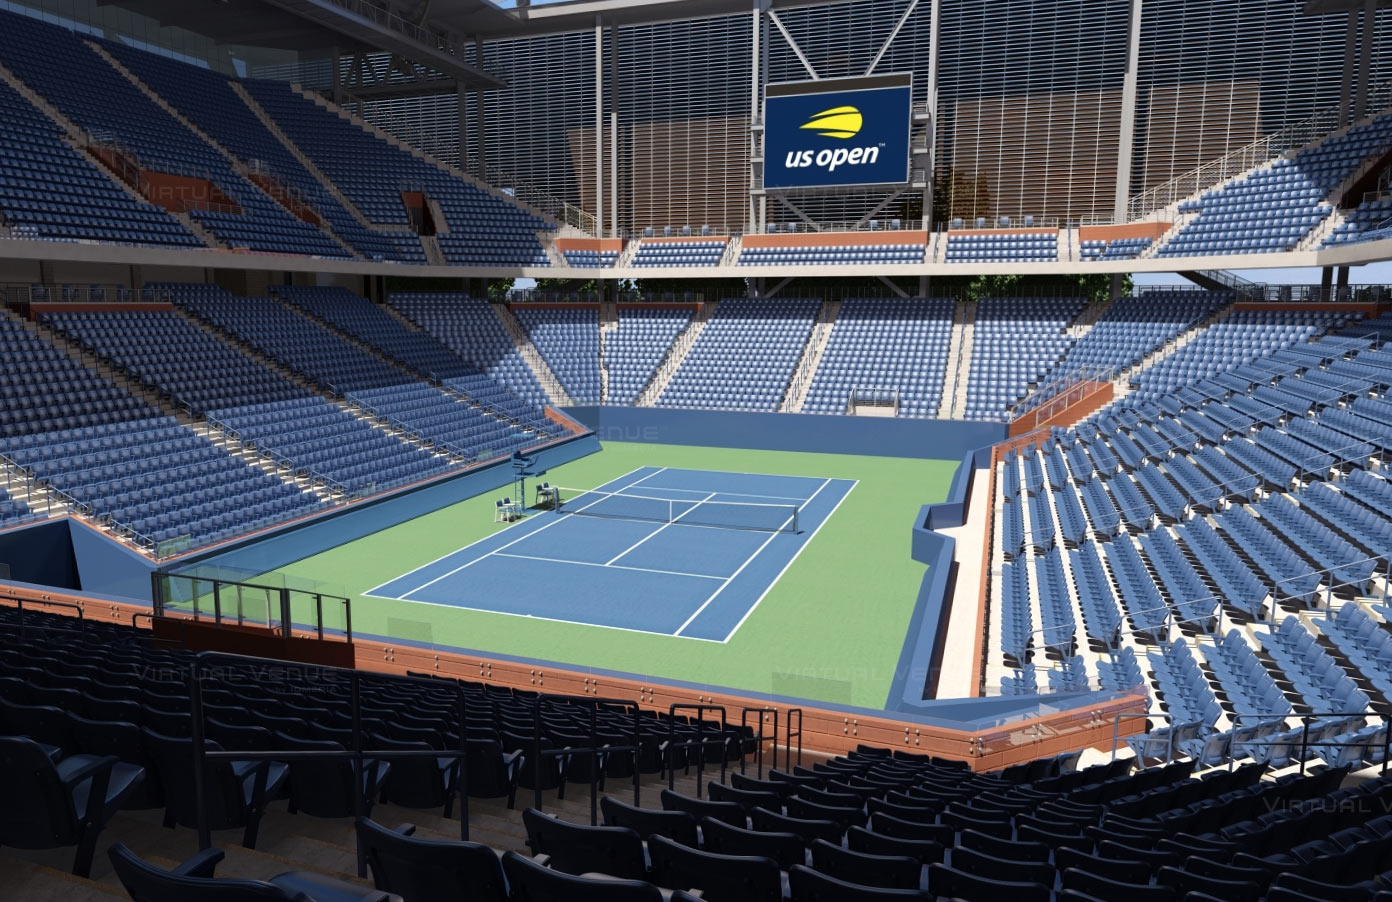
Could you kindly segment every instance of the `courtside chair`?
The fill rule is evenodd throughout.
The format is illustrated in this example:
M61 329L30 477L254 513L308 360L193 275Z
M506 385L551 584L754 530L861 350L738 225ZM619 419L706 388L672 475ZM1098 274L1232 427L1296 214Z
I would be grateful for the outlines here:
M216 879L213 873L226 854L220 849L205 849L169 872L143 860L122 843L115 843L108 852L118 879L134 902L280 902L402 902L402 897L306 871L288 872L265 881L246 879Z
M391 830L369 818L359 818L356 823L357 836L376 888L400 896L403 902L436 902L440 900L458 900L464 902L507 902L508 890L500 859L490 847L475 842L426 840L413 837L415 825L405 824Z
M0 845L26 849L76 847L72 874L88 878L99 833L127 798L135 794L145 777L143 769L127 767L118 775L116 757L76 755L55 764L49 753L35 741L24 737L0 737L0 790L6 802L0 809Z

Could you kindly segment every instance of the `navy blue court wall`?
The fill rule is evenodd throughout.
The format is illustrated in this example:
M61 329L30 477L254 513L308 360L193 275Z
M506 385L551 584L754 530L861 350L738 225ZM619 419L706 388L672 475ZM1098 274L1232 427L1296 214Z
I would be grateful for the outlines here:
M959 459L975 449L1001 441L1007 436L1005 423L942 420L764 413L611 406L566 407L565 413L594 431L601 441L635 442L952 460Z
M72 590L83 589L69 531L70 520L62 518L0 533L0 563L8 566L10 580Z

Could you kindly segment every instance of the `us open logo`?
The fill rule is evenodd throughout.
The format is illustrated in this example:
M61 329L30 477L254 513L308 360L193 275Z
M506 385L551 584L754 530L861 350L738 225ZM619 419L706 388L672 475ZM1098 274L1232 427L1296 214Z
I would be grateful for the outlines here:
M786 155L785 164L787 168L806 168L815 166L830 173L843 166L871 165L875 163L884 144L854 148L840 147L829 147L821 149L791 150ZM820 137L844 140L854 138L861 130L864 124L864 117L856 106L837 106L810 116L807 122L800 126L800 130L814 131Z

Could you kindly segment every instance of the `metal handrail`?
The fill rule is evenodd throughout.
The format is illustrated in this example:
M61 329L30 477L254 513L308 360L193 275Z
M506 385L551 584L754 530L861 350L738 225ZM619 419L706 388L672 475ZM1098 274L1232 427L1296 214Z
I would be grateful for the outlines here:
M86 629L85 611L81 605L75 603L53 600L24 598L16 595L2 594L0 598L0 602L14 602L18 613L19 631L22 637L27 635L28 627L25 622L24 613L26 604L31 606L38 605L70 609L76 612L76 618L78 622L78 632L85 633ZM33 627L44 631L57 630L53 627ZM64 620L73 619L65 616Z
M188 675L193 759L195 823L200 851L212 847L207 804L206 762L223 760L264 761L351 759L354 767L353 796L355 817L362 817L365 811L363 776L367 756L381 760L423 758L451 758L458 762L458 772L453 789L459 805L460 840L469 840L467 697L462 683L453 680L458 704L460 746L455 750L433 749L424 750L364 749L361 703L362 670L324 665L302 665L308 670L326 674L346 674L349 682L352 723L352 749L340 751L323 750L275 751L210 750L205 747L205 725L200 667L211 660L264 664L267 659L219 652L206 651L195 654L190 661ZM442 681L430 678L382 674L373 674L374 679L440 686ZM358 875L366 877L366 861L360 841L358 847ZM264 792L264 776L258 776L256 791Z
M1185 724L1175 724L1173 715L1166 712L1120 712L1114 718L1114 726L1111 753L1111 760L1115 761L1120 736L1119 731L1121 721L1144 718L1148 721L1153 717L1161 719L1165 721L1169 730L1168 741L1167 761L1174 759L1174 731L1180 727L1187 726L1193 721Z
M665 750L665 756L669 790L675 788L674 753L677 748L689 751L692 747L697 749L696 797L701 799L703 790L705 748L717 744L721 747L721 783L726 780L727 762L726 746L729 738L729 732L725 706L706 704L673 704L669 707L668 740ZM676 738L676 715L679 710L695 712L697 717L697 739L678 742ZM706 711L718 712L720 730L718 738L705 739L707 719L703 716Z
M1263 723L1278 720L1284 724L1291 717L1299 717L1302 728L1299 757L1300 774L1305 775L1309 750L1313 747L1322 747L1332 744L1325 741L1310 742L1309 729L1311 724L1322 719L1347 719L1375 717L1384 724L1383 755L1380 764L1380 775L1386 775L1389 765L1389 755L1392 751L1392 714L1373 711L1353 712L1313 712L1301 715L1279 715L1236 712L1229 716L1234 725L1231 732L1235 733L1240 727L1240 722L1245 719L1261 719ZM1243 740L1245 745L1274 747L1285 743L1261 737ZM1230 769L1237 759L1229 750L1228 761ZM1358 743L1361 748L1373 748L1375 743Z
M594 826L598 824L598 787L601 756L616 752L631 752L633 756L633 803L636 808L640 803L641 707L635 701L584 695L570 695L538 693L533 701L534 726L532 767L534 790L534 806L538 811L543 810L543 786L542 763L546 758L569 758L575 755L586 755L590 757L589 775L590 824ZM590 712L588 745L578 748L571 746L559 749L543 749L542 704L546 701L588 705ZM627 746L597 745L598 731L598 712L601 706L620 706L633 712L632 744ZM562 772L560 778L563 786L567 775Z

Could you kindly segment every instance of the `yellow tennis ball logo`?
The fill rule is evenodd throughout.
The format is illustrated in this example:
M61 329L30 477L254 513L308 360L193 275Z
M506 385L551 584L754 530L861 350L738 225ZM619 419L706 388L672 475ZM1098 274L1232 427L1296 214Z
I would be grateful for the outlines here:
M863 116L856 106L839 106L815 114L799 129L814 131L821 136L842 139L848 139L857 135L863 126Z

